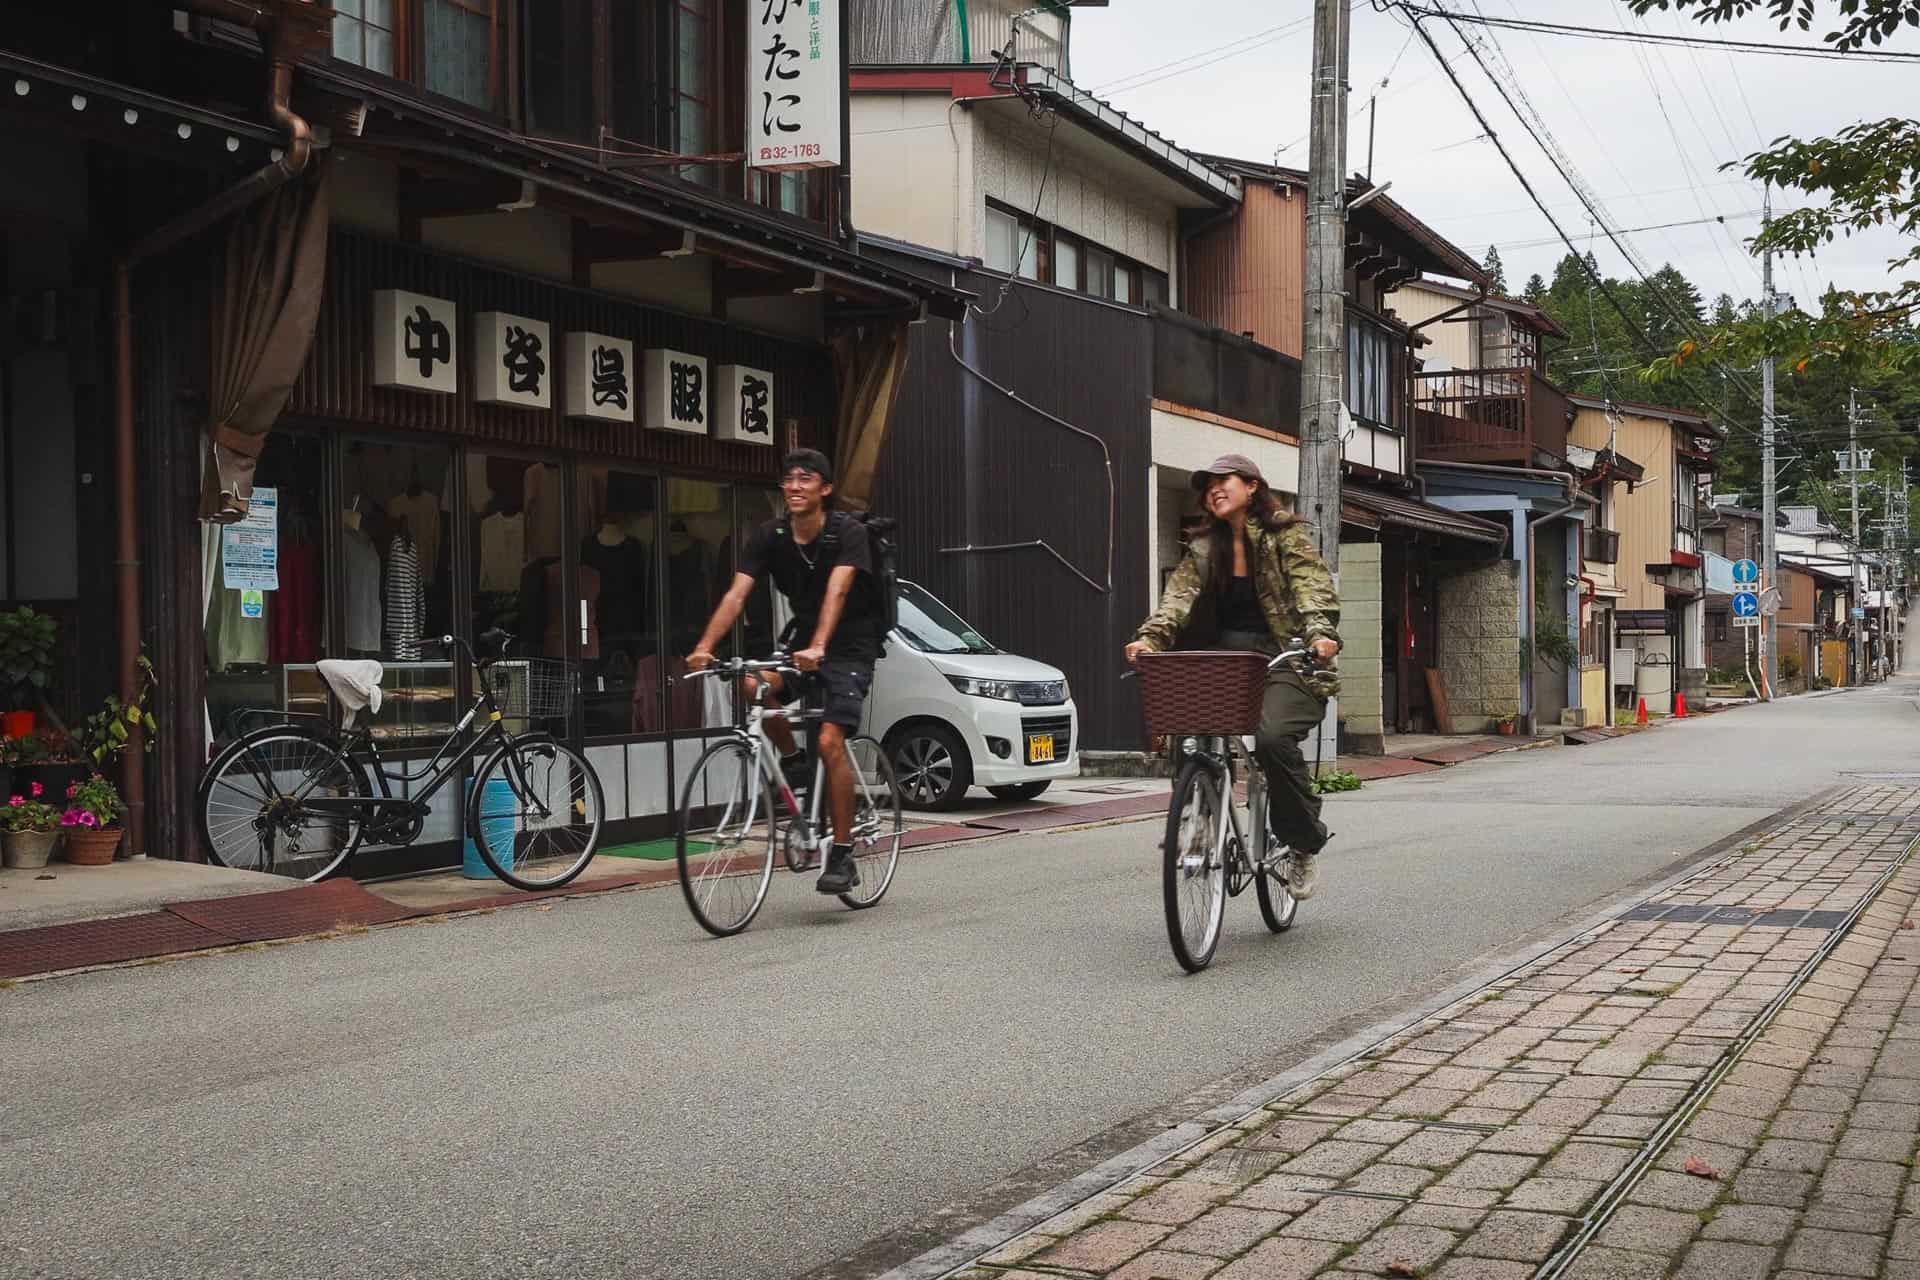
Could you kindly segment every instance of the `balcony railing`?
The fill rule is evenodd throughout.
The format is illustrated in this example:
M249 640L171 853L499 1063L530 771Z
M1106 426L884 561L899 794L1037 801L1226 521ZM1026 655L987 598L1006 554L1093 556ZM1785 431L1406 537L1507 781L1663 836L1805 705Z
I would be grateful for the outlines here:
M1486 462L1528 464L1539 451L1554 456L1563 456L1567 441L1568 400L1561 392L1537 372L1526 368L1500 367L1415 374L1414 397L1417 412L1419 457L1437 461Z

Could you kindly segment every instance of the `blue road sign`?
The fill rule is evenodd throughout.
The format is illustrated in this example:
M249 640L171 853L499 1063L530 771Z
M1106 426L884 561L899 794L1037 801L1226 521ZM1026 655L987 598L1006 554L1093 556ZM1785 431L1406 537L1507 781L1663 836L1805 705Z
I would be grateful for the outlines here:
M1732 580L1739 584L1753 584L1759 582L1759 571L1756 562L1751 559L1744 558L1733 562L1732 567Z
M1758 616L1760 611L1759 599L1755 592L1740 592L1733 595L1732 600L1732 611L1735 616L1742 617L1749 617Z

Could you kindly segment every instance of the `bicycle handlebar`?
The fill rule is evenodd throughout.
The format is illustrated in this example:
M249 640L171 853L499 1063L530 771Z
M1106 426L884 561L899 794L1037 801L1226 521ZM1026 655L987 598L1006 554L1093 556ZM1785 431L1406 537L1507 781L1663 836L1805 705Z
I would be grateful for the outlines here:
M778 673L796 676L803 675L785 655L768 660L752 660L741 658L718 660L707 667L686 673L676 679L690 680L714 677L738 678L749 674Z

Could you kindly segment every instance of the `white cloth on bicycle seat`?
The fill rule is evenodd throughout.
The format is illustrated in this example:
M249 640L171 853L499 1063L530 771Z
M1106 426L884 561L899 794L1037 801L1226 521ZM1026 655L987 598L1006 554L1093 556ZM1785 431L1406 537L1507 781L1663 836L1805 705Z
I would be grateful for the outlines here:
M384 673L381 662L370 660L323 659L317 665L317 669L343 707L342 728L352 729L359 710L367 709L376 714L380 710L382 699L381 681Z

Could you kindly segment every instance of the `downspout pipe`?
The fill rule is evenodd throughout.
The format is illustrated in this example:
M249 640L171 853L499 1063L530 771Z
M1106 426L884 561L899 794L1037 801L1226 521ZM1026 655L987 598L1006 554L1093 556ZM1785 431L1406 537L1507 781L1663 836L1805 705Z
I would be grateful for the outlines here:
M142 616L134 395L131 279L134 268L233 213L256 202L301 175L311 162L312 143L310 126L289 108L296 44L286 27L258 5L222 3L218 0L187 0L185 7L203 15L235 21L265 32L270 52L266 112L289 136L284 155L206 202L137 239L114 261L112 291L115 380L114 392L115 492L117 510L115 574L118 621L119 694L124 702L132 703L139 695ZM147 837L145 732L133 726L125 754L125 796L135 853L143 852Z

